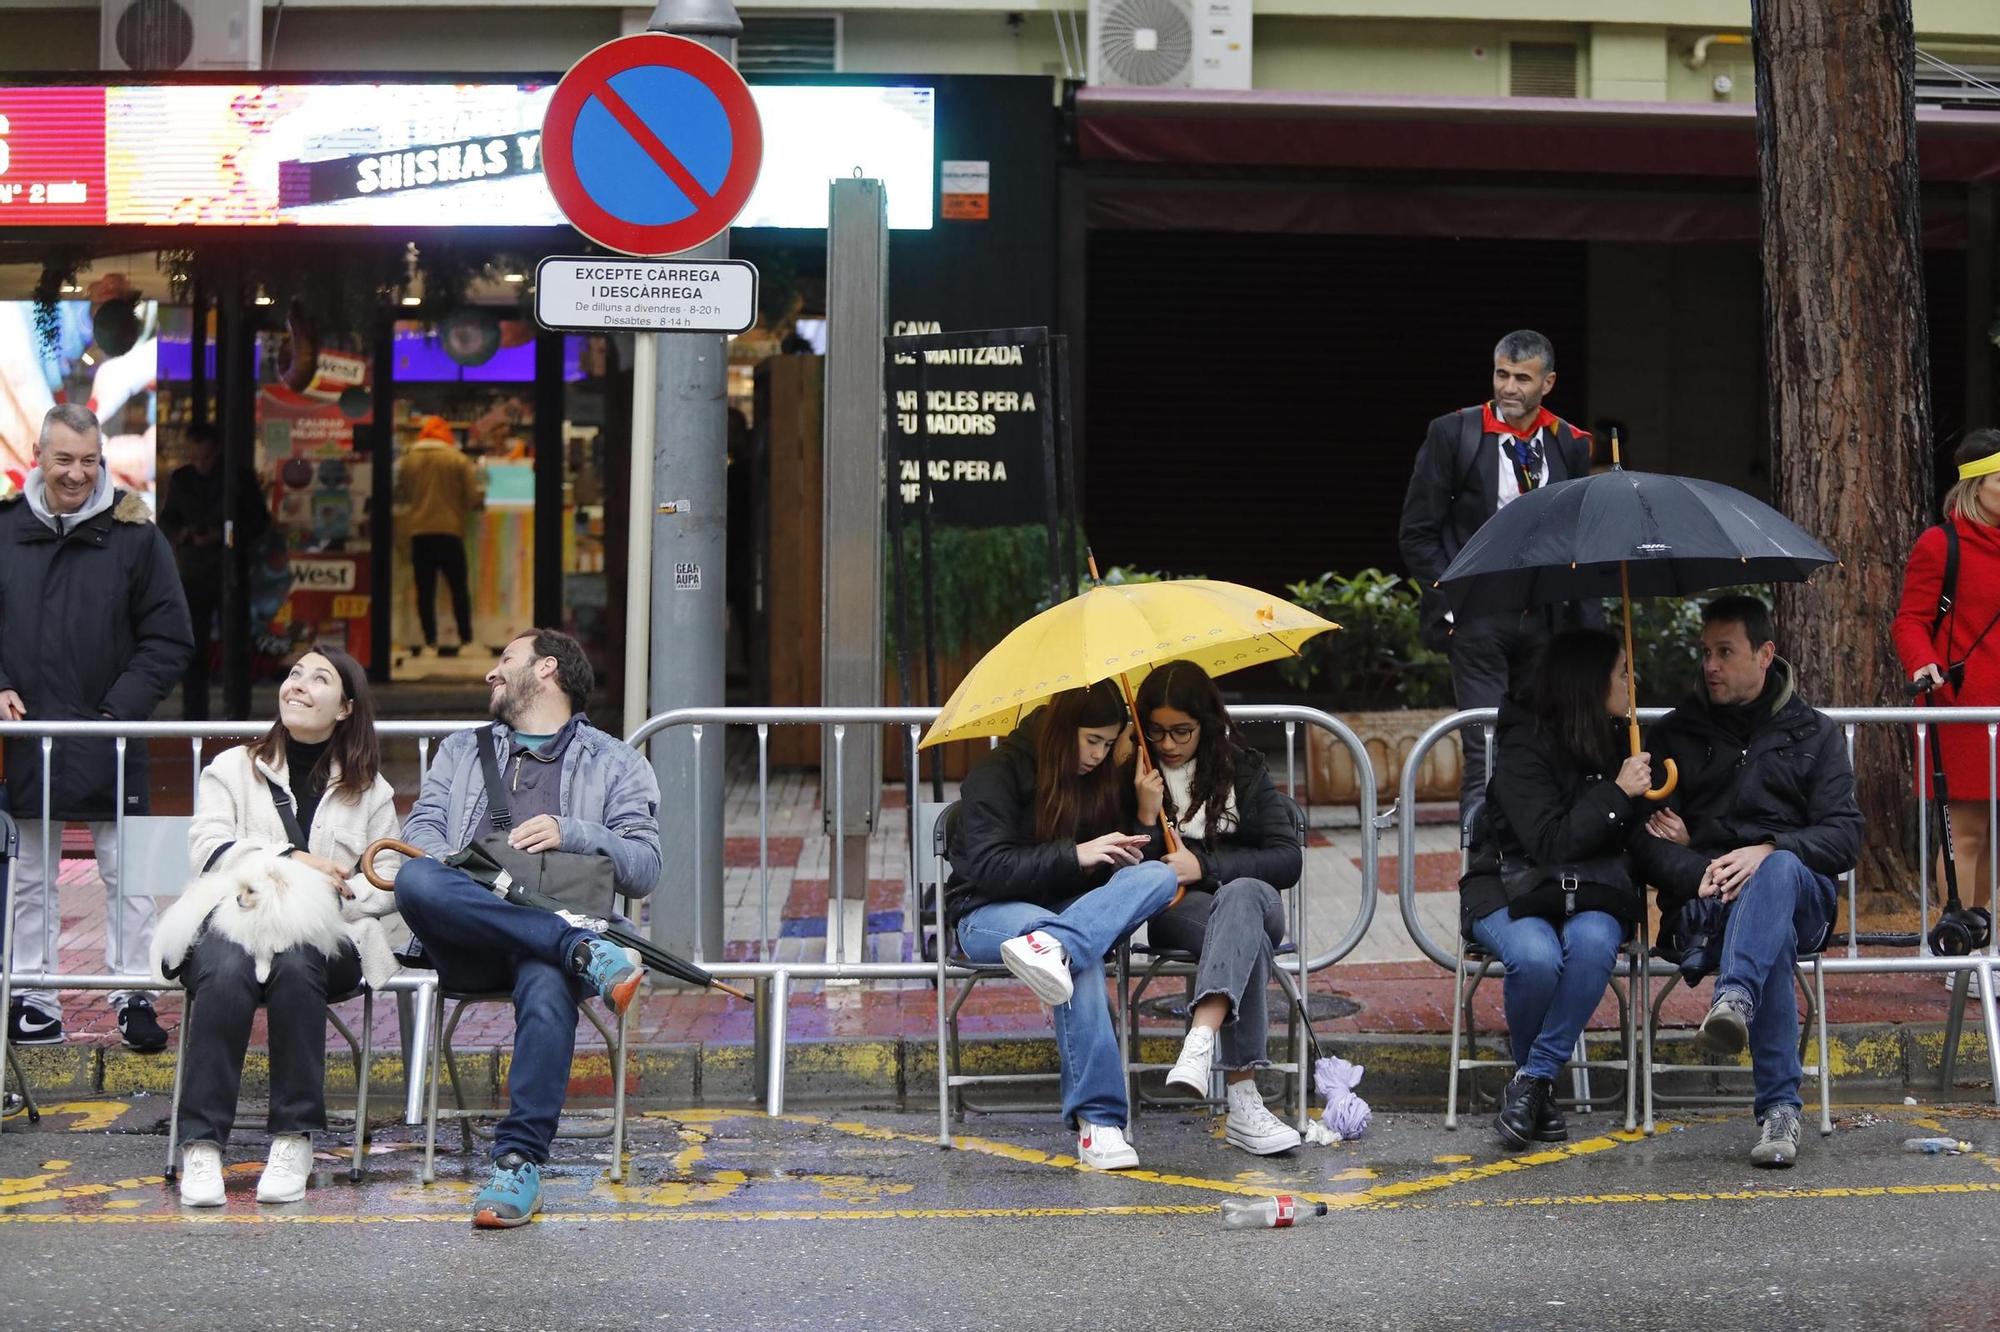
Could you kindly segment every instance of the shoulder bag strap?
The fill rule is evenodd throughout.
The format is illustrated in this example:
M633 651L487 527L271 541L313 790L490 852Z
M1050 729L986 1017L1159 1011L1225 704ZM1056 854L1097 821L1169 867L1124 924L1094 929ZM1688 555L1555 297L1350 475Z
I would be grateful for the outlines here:
M299 851L308 851L307 838L298 820L293 799L290 792L267 776L265 780L292 847Z
M489 800L489 817L495 830L504 832L512 827L511 806L500 773L489 726L481 725L475 734Z
M1952 522L1948 520L1939 525L1944 535L1946 546L1946 558L1943 579L1931 628L1933 639L1951 611L1954 601L1960 556L1960 544L1958 535Z
M1479 407L1460 409L1459 435L1455 457L1456 467L1455 481L1451 489L1448 502L1455 502L1473 479L1478 463L1478 449L1483 436L1483 409Z

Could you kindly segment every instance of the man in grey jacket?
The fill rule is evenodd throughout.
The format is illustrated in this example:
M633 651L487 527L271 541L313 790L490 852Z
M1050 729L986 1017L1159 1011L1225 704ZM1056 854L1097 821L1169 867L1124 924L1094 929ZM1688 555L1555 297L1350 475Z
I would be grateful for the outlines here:
M517 1033L509 1079L510 1109L495 1130L493 1175L474 1201L474 1226L507 1229L526 1223L541 1206L539 1167L546 1162L567 1090L579 1006L593 990L621 1016L645 977L620 947L562 915L508 902L444 860L483 836L503 829L513 849L528 853L561 851L609 858L619 894L635 897L651 894L659 880L658 787L652 768L639 753L589 723L582 711L594 676L579 643L556 630L536 629L513 639L488 677L495 759L511 819L494 823L475 730L456 733L442 744L404 828L404 837L427 854L404 864L396 879L397 906L446 989L512 992Z

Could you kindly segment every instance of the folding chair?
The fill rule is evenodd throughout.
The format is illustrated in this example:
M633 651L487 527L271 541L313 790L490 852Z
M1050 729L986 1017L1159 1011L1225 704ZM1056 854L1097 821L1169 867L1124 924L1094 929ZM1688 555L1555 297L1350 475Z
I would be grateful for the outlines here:
M935 962L939 1010L940 1041L939 1058L941 1104L948 1104L951 1114L962 1119L966 1113L1005 1113L1046 1111L1058 1108L1056 1101L974 1102L963 1089L983 1085L1007 1086L1060 1082L1059 1068L1044 1072L972 1074L959 1073L962 1052L959 1014L978 982L1015 979L1003 964L972 962L958 947L954 932L943 927L942 899L951 829L958 801L918 807L919 829L927 818L931 826L931 876L920 888L931 907L925 911L925 959Z
M1754 1094L1731 1094L1718 1091L1705 1094L1669 1094L1656 1091L1656 1073L1699 1073L1718 1078L1730 1074L1748 1076L1749 1069L1733 1064L1701 1063L1663 1064L1656 1061L1654 1051L1661 1010L1671 992L1683 982L1674 952L1656 946L1651 954L1666 964L1663 972L1647 966L1648 999L1643 1044L1645 1075L1644 1132L1649 1135L1655 1131L1655 1104L1704 1105L1754 1105ZM1815 949L1800 952L1792 976L1806 1004L1805 1020L1801 1023L1800 1056L1803 1060L1809 1038L1817 1040L1817 1061L1806 1070L1816 1075L1820 1094L1820 1134L1829 1137L1833 1131L1830 1109L1830 1078L1824 971L1824 948L1832 936L1831 924ZM1651 994L1651 977L1663 973L1668 979L1655 996ZM1799 972L1802 965L1811 979Z
M180 816L128 816L125 821L125 852L120 875L119 896L178 897L190 878L186 865L192 818ZM344 994L327 998L326 1019L346 1043L354 1063L357 1089L349 1176L357 1182L363 1179L370 1068L372 1061L373 992L364 984ZM179 1044L191 1022L198 996L184 990L182 1017L176 1029L175 1072L169 1112L166 1177L171 1183L178 1175L178 1112L183 1091L185 1068ZM363 1001L362 1032L359 1038L333 1006L360 997Z
M327 997L326 1019L346 1042L354 1063L357 1089L354 1116L354 1131L350 1156L349 1178L356 1182L363 1180L370 1068L372 1061L372 1036L374 993L365 983L343 995ZM185 1062L178 1047L178 1040L190 1025L196 1006L197 994L185 991L182 1020L178 1026L174 1081L170 1107L166 1175L169 1183L178 1176L178 1113L183 1089ZM333 1006L359 997L363 1000L362 1033L359 1039Z
M1187 1026L1191 1026L1194 981L1198 971L1199 955L1191 951L1154 947L1149 938L1143 942L1125 941L1116 952L1117 980L1116 993L1120 996L1119 1031L1128 1084L1128 1099L1134 1118L1143 1106L1171 1109L1212 1108L1222 1104L1218 1071L1212 1075L1209 1095L1203 1097L1156 1095L1145 1090L1140 1081L1145 1074L1166 1071L1173 1065L1143 1062L1133 1056L1139 1045L1139 1006L1155 980L1176 978L1184 980ZM1276 958L1298 954L1297 941L1289 938L1273 949L1271 978L1285 993L1289 1060L1272 1063L1271 1068L1286 1075L1287 1102L1296 1086L1296 1103L1303 1114L1306 1091L1305 1062L1300 1053L1300 1016L1303 1006L1300 985L1291 974L1275 964ZM1296 802L1281 792L1279 798L1288 812L1302 857L1308 836L1305 815ZM1303 882L1284 891L1304 892ZM1133 979L1134 962L1145 968Z
M432 1035L425 1106L425 1143L421 1183L434 1183L437 1126L442 1118L457 1119L462 1126L461 1154L470 1154L475 1137L490 1139L493 1133L475 1122L502 1114L495 1108L469 1108L457 1070L452 1038L467 1007L480 1004L513 1003L511 991L455 991L440 984L432 991L428 1030ZM610 1181L622 1181L626 1112L627 1041L631 1008L618 1019L615 1030L605 1020L589 995L578 1009L604 1041L612 1066L613 1104L609 1111L599 1108L567 1113L607 1117L608 1122L599 1126L558 1128L557 1137L572 1139L612 1138ZM440 1063L450 1083L455 1107L439 1109ZM454 1004L448 1020L444 1019L443 1006L448 999ZM625 909L629 915L634 898L623 898Z
M12 922L11 891L13 865L18 852L18 829L11 815L5 809L0 809L0 968L12 965L8 932ZM40 1113L14 1047L9 1044L6 1054L6 1071L11 1073L18 1087L23 1109L32 1123L39 1123Z
M1640 994L1648 956L1646 922L1643 915L1631 938L1622 943L1609 985L1619 1004L1623 1058L1593 1060L1588 1057L1587 1032L1579 1035L1571 1065L1572 1095L1557 1099L1565 1107L1589 1114L1595 1104L1589 1075L1594 1069L1622 1074L1626 1131L1635 1128L1634 1074L1640 1064L1633 997ZM1458 1127L1460 1074L1468 1074L1468 1111L1481 1100L1476 1080L1481 1069L1511 1070L1516 1066L1509 1052L1501 1058L1481 1058L1474 1003L1478 986L1489 977L1504 977L1504 967L1497 957L1477 942L1461 935L1454 977L1454 996L1445 1126L1450 1131Z
M1047 1101L974 1103L964 1088L987 1085L1014 1085L1060 1081L1059 1071L1026 1073L960 1074L962 1049L959 1016L975 985L984 980L1014 979L1003 965L977 963L966 957L958 947L955 932L944 925L943 892L948 872L949 839L956 820L958 801L919 806L919 819L930 822L930 874L920 888L926 902L924 943L925 957L936 964L940 1030L939 1066L941 1100L947 1100L953 1117L961 1119L967 1112L988 1113L1047 1110L1055 1103Z

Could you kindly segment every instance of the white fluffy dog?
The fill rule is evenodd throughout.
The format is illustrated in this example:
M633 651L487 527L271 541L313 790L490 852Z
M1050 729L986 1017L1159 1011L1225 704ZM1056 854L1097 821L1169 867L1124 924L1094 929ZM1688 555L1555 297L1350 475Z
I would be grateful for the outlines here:
M267 982L273 957L290 947L311 946L332 960L348 936L340 900L323 874L276 855L259 855L227 870L198 878L159 919L153 948L156 971L164 960L178 966L191 950L205 924L244 949L254 959L256 980Z

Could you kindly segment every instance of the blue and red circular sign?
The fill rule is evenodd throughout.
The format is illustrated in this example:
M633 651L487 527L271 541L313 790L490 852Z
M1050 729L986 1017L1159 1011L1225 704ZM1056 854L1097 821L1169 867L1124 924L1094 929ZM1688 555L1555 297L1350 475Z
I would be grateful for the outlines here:
M566 218L588 239L623 253L647 256L673 255L699 246L725 230L746 205L760 170L763 146L761 123L748 86L733 65L706 47L682 37L648 32L614 40L590 51L566 73L554 91L544 122L542 149L547 185Z

